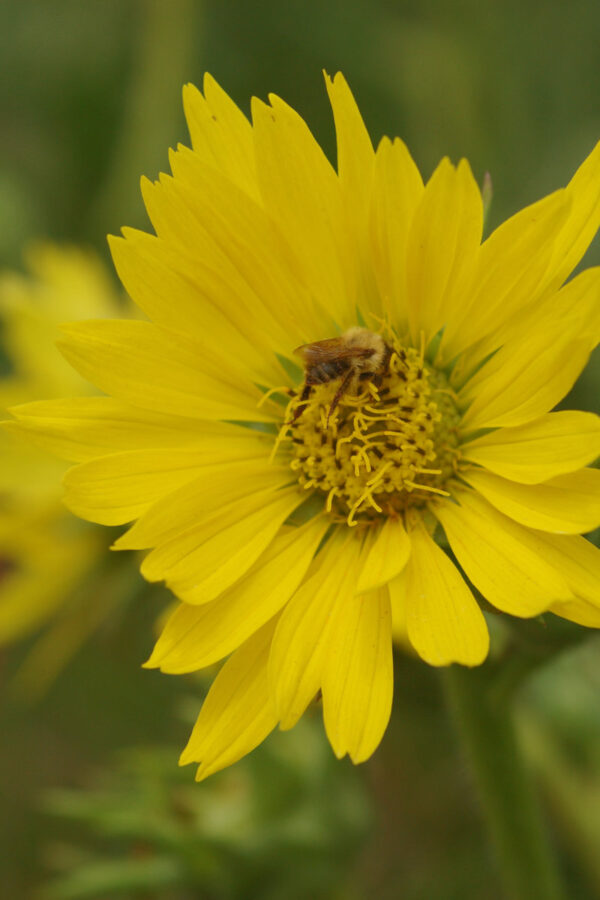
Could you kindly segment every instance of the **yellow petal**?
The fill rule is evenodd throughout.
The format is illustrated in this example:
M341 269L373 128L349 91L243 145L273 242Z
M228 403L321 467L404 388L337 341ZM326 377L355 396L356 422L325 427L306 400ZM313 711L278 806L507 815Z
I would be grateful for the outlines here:
M371 529L367 536L361 559L360 570L356 592L361 593L383 585L397 576L405 566L410 552L410 542L401 519L388 518L381 528Z
M352 596L342 607L338 606L332 625L335 636L325 662L322 680L324 721L327 735L337 757L341 759L347 752L355 764L366 760L376 749L387 726L391 712L393 689L393 668L390 602L387 588L381 588L364 594Z
M407 261L407 283L409 299L409 317L413 339L418 344L423 331L427 343L452 316L464 305L465 288L471 280L482 236L483 216L481 194L465 159L455 168L446 157L437 167L426 186L413 220L408 240Z
M325 309L329 310L342 328L354 324L356 297L356 271L346 234L342 196L337 176L302 118L278 97L270 95L271 107L253 98L252 112L259 183L266 209L271 214L302 261L309 287ZM326 338L332 335L324 334L312 337Z
M557 292L547 292L541 297L525 302L507 319L460 357L451 375L452 384L464 383L466 374L475 371L500 347L507 345L507 356L513 356L514 348L527 353L530 334L540 334L545 343L550 345L565 338L582 347L582 358L585 362L585 345L590 350L594 348L600 339L600 266L585 270L572 279ZM487 364L473 379L469 387L474 388L480 378L485 380L489 371Z
M407 573L405 568L398 576L388 583L388 587L390 598L391 613L392 621L392 635L395 643L406 649L410 644L408 637L407 626Z
M254 421L268 421L272 418L263 407L256 408L262 394L253 384L240 382L235 386L226 380L206 371L202 358L178 340L146 322L104 320L65 326L66 339L58 344L67 359L82 375L101 389L127 403L157 412L192 417Z
M330 628L337 606L347 603L353 595L356 581L356 567L360 546L357 539L335 532L316 559L314 570L285 607L274 635L269 666L271 687L282 729L289 729L296 723L321 686L324 665L336 636Z
M567 534L574 534L591 531L600 524L600 470L588 468L561 475L541 484L531 485L519 484L482 470L470 470L464 474L464 478L496 507L507 515L524 525L544 531Z
M339 72L332 78L325 73L325 82L335 121L337 145L338 174L347 209L353 209L356 218L367 219L370 201L372 172L374 160L374 152L370 138L352 93L343 75Z
M486 657L489 647L489 636L484 617L470 590L455 566L429 535L423 526L419 525L410 534L412 549L407 568L407 631L411 643L421 658L433 666L441 666L456 662L470 666L480 665Z
M207 275L221 284L220 292L215 292L209 279L210 298L217 307L222 307L243 332L249 315L283 351L289 347L289 331L294 328L295 338L305 334L304 328L314 323L315 306L303 280L306 265L299 267L297 255L286 234L278 229L263 207L213 170L208 170L197 156L181 145L176 152L169 153L173 177L163 175L158 183L142 182L142 191L147 209L158 235L178 250L178 263L183 274L201 287L205 285Z
M159 667L162 671L173 674L193 671L211 665L229 654L281 609L300 584L328 525L326 519L318 518L299 528L290 528L279 533L267 549L242 579L216 600L200 606L181 603L167 622L150 658L146 664L148 668Z
M552 535L544 532L536 531L535 536L552 562L561 573L573 592L581 598L593 605L600 607L600 549L581 536Z
M148 555L141 566L142 575L151 581L165 580L176 596L184 596L188 603L208 603L242 577L269 545L285 520L302 500L295 488L263 496L254 495L252 503L239 504L236 521L230 522L233 514L229 513L226 520L218 516L208 522L194 528L157 548Z
M588 341L590 349L594 348L600 340L600 267L596 266L585 270L573 278L556 293L548 295L537 304L537 310L533 309L524 324L525 328L537 327L544 328L558 320L572 335Z
M456 491L456 498L461 505L449 502L437 504L433 510L443 526L456 558L470 580L487 600L503 612L522 617L536 616L549 607L552 601L572 599L572 593L560 573L551 565L551 555L539 555L530 545L527 530L502 514L478 495L467 491Z
M459 395L460 402L472 402L463 417L463 427L471 429L518 426L538 418L554 407L569 391L588 360L591 348L589 338L581 337L576 326L560 321L553 325L520 335L517 339L507 342L467 383Z
M201 780L240 759L260 744L276 725L277 721L269 695L267 672L267 663L274 625L273 620L264 626L236 651L219 672L205 700L187 745L180 758L180 766L193 762L200 762L196 780Z
M255 310L260 308L249 288L224 265L209 264L197 254L192 264L186 265L180 252L169 243L149 234L127 228L123 230L124 238L109 236L109 244L117 273L131 298L152 321L169 331L182 335L193 334L200 356L211 358L218 352L228 348L227 365L239 376L266 383L276 382L283 376L274 353L283 346L282 337L273 334L258 317L248 315L248 306L252 304Z
M580 338L588 341L590 349L594 349L600 341L600 267L596 266L585 270L572 279L555 294L551 295L539 304L541 323L558 318Z
M374 274L369 235L370 214L373 191L374 166L375 156L370 138L356 103L348 85L342 74L338 72L333 79L325 73L325 81L335 121L339 184L345 215L345 227L358 268L360 307L362 311L382 312Z
M202 443L203 439L221 438L223 443L238 442L246 438L252 443L258 439L257 433L247 428L226 423L201 421L143 410L110 398L98 396L34 402L13 407L9 411L16 419L15 427L30 438L38 445L62 458L75 462L82 462L112 453L148 448L182 447ZM265 445L269 445L269 438L264 436Z
M596 628L600 628L600 608L589 603L579 598L576 598L570 601L564 601L553 604L549 610L556 615L586 627Z
M290 481L289 466L271 466L265 457L261 460L222 463L217 462L203 470L202 475L187 485L154 504L130 529L115 542L114 549L146 549L165 543L218 516L232 522L236 520L236 505L245 502L247 498L253 497L255 502L257 493L264 497L270 492L274 492Z
M518 482L532 484L547 480L557 475L573 471L591 463L600 455L600 418L594 414L575 411L562 411L549 413L525 425L501 429L472 441L461 448L463 457L479 464L497 474Z
M548 268L553 244L569 212L570 200L563 189L525 208L500 225L481 246L471 288L465 302L454 309L454 314L448 321L443 337L443 345L446 359L451 359L458 353L473 344L511 318L530 302L533 296L539 296L542 279Z
M194 150L205 163L220 170L223 174L256 199L259 197L254 160L251 126L247 118L211 76L207 72L204 77L204 95L192 84L185 85L183 89L183 98L184 110Z
M228 461L265 460L265 446L257 434L255 441L248 441L245 437L240 441L220 439L203 441L201 445L190 448L143 449L114 454L90 460L70 469L64 479L64 502L71 511L84 519L106 525L117 525L132 521L146 511L153 503L200 476L204 470L214 471L215 458L223 464Z
M553 254L549 270L548 290L553 290L560 286L569 276L583 256L600 226L600 141L578 169L566 188L566 192L571 202L569 214L553 245Z
M392 321L407 322L408 303L406 273L408 237L414 215L423 195L424 187L420 173L404 143L396 138L393 143L387 138L383 138L377 149L374 175L371 226L371 242L375 274L383 304L382 313Z

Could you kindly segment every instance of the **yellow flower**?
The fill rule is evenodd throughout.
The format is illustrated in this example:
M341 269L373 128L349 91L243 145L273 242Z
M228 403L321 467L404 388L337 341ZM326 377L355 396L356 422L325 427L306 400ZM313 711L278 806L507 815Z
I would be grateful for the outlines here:
M60 479L67 466L26 442L9 425L0 435L0 644L11 642L28 634L68 605L77 584L106 550L106 541L96 528L85 527L63 509ZM43 395L57 397L66 394L89 394L91 388L62 358L55 346L59 323L67 318L114 315L122 311L108 276L96 257L75 248L60 248L45 244L32 247L27 255L28 275L5 271L0 277L0 320L2 328L2 345L8 369L0 380L0 404L5 408ZM63 649L56 646L52 660L44 651L44 667L58 662Z
M172 175L141 185L156 236L129 229L110 242L119 277L151 322L94 322L67 327L62 351L79 372L111 396L27 407L14 411L25 429L78 464L66 477L66 503L78 515L110 526L135 521L115 547L149 550L141 569L149 581L165 580L182 602L167 624L147 665L182 674L229 658L214 681L181 762L200 761L199 778L228 765L255 747L276 725L290 729L321 692L325 727L335 753L360 763L375 750L387 725L392 701L392 635L405 633L418 654L431 665L477 665L487 657L489 638L484 616L463 574L433 538L443 532L465 576L498 611L529 618L547 610L589 626L600 627L600 551L580 536L600 523L600 470L588 468L600 451L600 422L590 413L550 411L570 389L597 340L600 324L600 272L590 269L563 286L589 244L600 222L600 144L566 187L513 216L482 243L482 199L467 162L442 161L425 185L403 142L384 139L375 153L351 94L341 75L326 80L337 130L338 170L330 165L302 119L278 97L252 103L252 125L209 76L202 94L188 85L183 98L193 146L171 153Z

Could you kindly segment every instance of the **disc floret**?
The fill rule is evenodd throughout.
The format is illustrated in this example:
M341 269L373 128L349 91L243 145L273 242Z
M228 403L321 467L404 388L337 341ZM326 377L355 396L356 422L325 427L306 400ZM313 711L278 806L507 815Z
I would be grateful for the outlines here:
M446 482L456 472L458 456L458 412L445 376L423 361L422 355L415 348L404 348L394 343L386 371L367 381L360 381L342 397L334 413L326 420L337 385L330 383L315 387L300 416L294 419L294 411L299 401L295 397L288 406L286 433L292 444L292 467L305 490L315 489L326 495L326 507L333 517L347 521L347 525L368 524L381 516L397 516L409 507L423 505L435 495L447 496Z

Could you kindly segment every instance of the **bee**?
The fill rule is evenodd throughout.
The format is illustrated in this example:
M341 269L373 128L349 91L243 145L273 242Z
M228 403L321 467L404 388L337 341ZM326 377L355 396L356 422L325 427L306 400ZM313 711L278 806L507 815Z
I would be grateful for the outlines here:
M360 327L352 327L341 336L299 346L294 351L303 361L305 369L305 380L299 404L294 413L292 422L296 421L305 409L312 389L315 385L324 384L341 379L338 389L332 400L327 417L327 424L340 400L355 380L360 381L373 378L387 370L392 351L381 335Z

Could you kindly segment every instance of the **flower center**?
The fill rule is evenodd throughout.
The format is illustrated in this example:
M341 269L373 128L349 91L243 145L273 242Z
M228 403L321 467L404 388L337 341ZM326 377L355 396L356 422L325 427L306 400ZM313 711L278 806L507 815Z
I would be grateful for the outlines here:
M449 495L444 486L457 469L459 415L445 376L425 363L418 351L394 345L385 371L366 381L356 378L330 415L331 404L339 388L338 380L314 386L304 407L290 425L293 458L291 464L301 485L308 490L312 488L327 495L326 506L335 518L346 520L349 526L372 522L381 515L394 516L411 506L424 505L434 494ZM300 404L297 397L288 407L288 421Z

